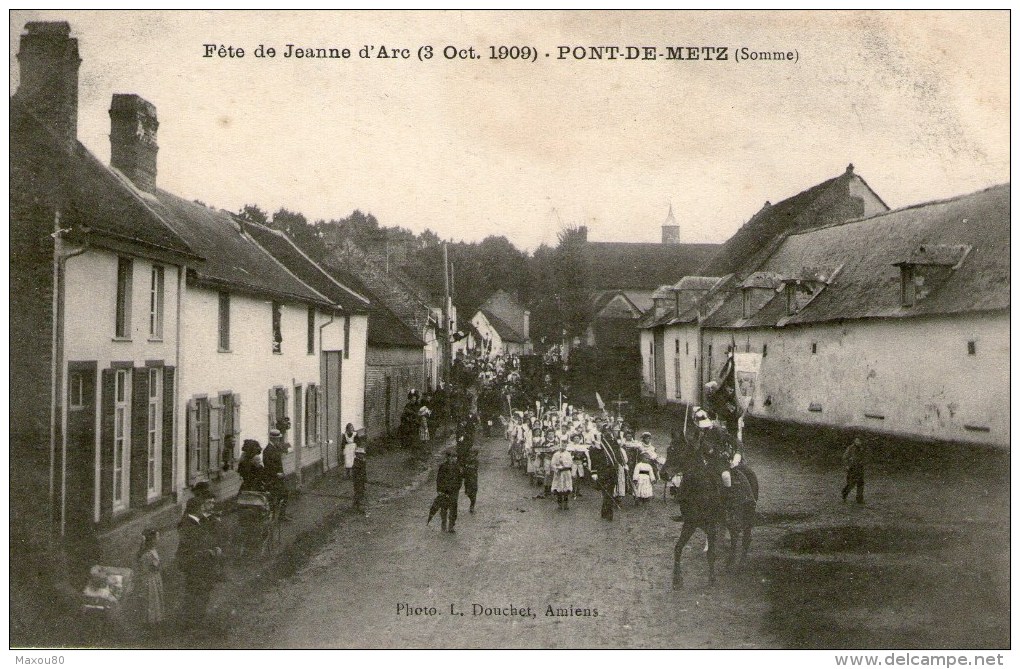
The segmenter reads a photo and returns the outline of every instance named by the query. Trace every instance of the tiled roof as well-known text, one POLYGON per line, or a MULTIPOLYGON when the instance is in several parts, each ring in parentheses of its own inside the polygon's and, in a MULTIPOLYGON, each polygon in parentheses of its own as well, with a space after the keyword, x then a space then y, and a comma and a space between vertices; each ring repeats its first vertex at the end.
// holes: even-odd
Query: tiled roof
POLYGON ((791 234, 760 269, 780 275, 796 276, 806 267, 838 268, 822 289, 795 314, 788 316, 785 297, 781 291, 752 317, 743 320, 739 290, 731 292, 723 305, 704 322, 709 327, 765 327, 862 318, 890 318, 1002 310, 1010 308, 1010 185, 1005 184, 964 196, 913 206, 863 219, 791 234), (899 265, 921 248, 958 247, 954 254, 939 252, 942 263, 963 257, 943 282, 933 285, 931 293, 911 306, 902 306, 899 265))
POLYGON ((131 187, 125 178, 103 164, 78 141, 67 142, 58 138, 41 122, 24 108, 17 97, 10 99, 10 169, 45 169, 48 179, 58 183, 62 191, 62 226, 69 228, 88 228, 90 232, 113 241, 134 242, 195 261, 201 254, 183 239, 160 217, 146 205, 151 197, 131 187))
POLYGON ((864 180, 853 172, 851 165, 844 174, 823 182, 774 205, 768 202, 723 245, 715 257, 700 270, 702 274, 722 276, 726 274, 755 271, 759 261, 768 256, 785 234, 817 225, 821 223, 838 222, 862 217, 866 214, 864 200, 850 193, 851 184, 855 181, 875 197, 882 209, 886 209, 880 198, 869 188, 864 180), (837 221, 825 220, 835 216, 837 221))
POLYGON ((652 291, 664 284, 674 284, 686 275, 694 274, 713 257, 720 248, 719 244, 683 244, 588 242, 585 247, 586 265, 591 269, 592 289, 642 289, 652 291))
POLYGON ((242 231, 239 223, 232 214, 189 201, 157 188, 154 197, 146 203, 184 239, 206 258, 206 262, 192 270, 195 277, 201 282, 283 299, 289 299, 333 306, 331 301, 302 282, 249 236, 242 231))
POLYGON ((287 235, 280 231, 253 223, 243 222, 243 230, 303 282, 327 298, 333 303, 340 305, 347 313, 367 313, 369 301, 365 295, 341 283, 301 251, 287 235))
POLYGON ((519 333, 511 326, 503 320, 487 309, 480 309, 481 312, 492 326, 503 341, 517 343, 525 343, 529 340, 519 333))
POLYGON ((353 272, 330 266, 326 269, 337 281, 369 299, 368 315, 369 315, 367 340, 369 346, 384 347, 421 348, 426 344, 416 333, 399 319, 394 312, 389 309, 381 299, 371 291, 361 278, 353 272))

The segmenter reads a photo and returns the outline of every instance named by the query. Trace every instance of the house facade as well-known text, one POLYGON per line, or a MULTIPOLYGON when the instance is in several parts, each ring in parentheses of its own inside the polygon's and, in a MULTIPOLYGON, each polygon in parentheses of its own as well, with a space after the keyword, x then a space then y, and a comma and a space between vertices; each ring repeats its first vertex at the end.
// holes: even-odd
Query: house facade
MULTIPOLYGON (((297 482, 336 463, 335 443, 344 422, 363 422, 368 301, 328 276, 284 236, 250 228, 231 214, 180 198, 157 187, 158 123, 155 107, 136 95, 115 95, 111 104, 111 165, 103 165, 76 139, 79 52, 68 23, 28 23, 20 45, 21 81, 11 104, 11 255, 12 365, 11 448, 12 552, 19 566, 64 559, 52 582, 81 577, 92 563, 129 564, 144 527, 172 527, 193 485, 206 481, 221 498, 233 494, 239 482, 233 468, 244 438, 266 443, 270 428, 284 426, 290 449, 284 467, 297 482)), ((35 597, 33 588, 46 587, 38 569, 28 569, 23 578, 12 574, 19 596, 35 597)))
POLYGON ((702 403, 707 382, 731 383, 738 409, 752 417, 775 422, 870 432, 911 439, 1008 447, 1009 277, 1009 184, 965 196, 785 233, 765 257, 759 256, 721 280, 689 309, 674 318, 648 323, 641 335, 646 384, 667 365, 672 351, 679 384, 670 389, 670 374, 666 370, 665 395, 658 400, 702 403), (663 364, 656 363, 656 336, 663 337, 663 364))

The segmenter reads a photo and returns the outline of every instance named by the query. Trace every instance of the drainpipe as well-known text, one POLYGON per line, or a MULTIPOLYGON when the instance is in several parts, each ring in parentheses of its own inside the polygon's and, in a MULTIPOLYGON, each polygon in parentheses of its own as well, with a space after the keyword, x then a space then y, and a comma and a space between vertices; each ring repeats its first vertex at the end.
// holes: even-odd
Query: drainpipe
POLYGON ((59 535, 63 536, 65 532, 66 516, 66 476, 67 466, 66 427, 63 414, 64 360, 64 327, 66 262, 72 258, 82 255, 89 250, 88 242, 80 249, 65 254, 62 233, 68 231, 60 227, 61 214, 58 208, 54 215, 54 230, 52 234, 54 241, 54 258, 53 331, 51 379, 50 470, 49 502, 51 528, 55 523, 53 504, 56 493, 56 428, 59 422, 61 429, 61 451, 59 535))
MULTIPOLYGON (((328 459, 329 451, 329 443, 327 442, 325 429, 320 429, 320 456, 324 473, 329 471, 328 459)), ((332 311, 330 314, 330 320, 319 326, 319 352, 320 370, 322 365, 323 345, 323 332, 325 328, 335 322, 336 312, 332 311)), ((327 386, 320 374, 320 381, 319 388, 321 389, 327 386)), ((321 410, 317 412, 319 414, 321 423, 327 422, 321 419, 321 410)), ((324 403, 322 404, 327 407, 328 412, 328 404, 324 403)), ((320 399, 317 396, 317 405, 320 399)), ((320 428, 326 427, 322 424, 320 428)), ((337 407, 338 412, 340 407, 337 407)))
POLYGON ((178 446, 181 435, 180 423, 186 419, 186 410, 183 414, 179 411, 182 406, 181 399, 183 384, 183 362, 182 357, 183 345, 182 340, 185 330, 182 326, 183 294, 186 289, 186 283, 187 265, 181 265, 178 269, 178 274, 176 308, 176 368, 174 394, 175 419, 172 428, 174 432, 172 439, 174 446, 171 452, 171 461, 169 465, 172 469, 171 484, 175 500, 177 500, 177 493, 179 480, 178 471, 179 461, 178 446))

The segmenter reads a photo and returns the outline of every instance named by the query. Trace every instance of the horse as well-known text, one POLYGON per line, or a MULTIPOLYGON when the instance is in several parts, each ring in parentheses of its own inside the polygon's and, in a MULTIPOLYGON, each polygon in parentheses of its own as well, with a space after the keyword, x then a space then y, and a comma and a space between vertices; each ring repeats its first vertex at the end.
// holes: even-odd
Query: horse
POLYGON ((665 469, 684 473, 679 496, 682 511, 683 525, 674 550, 673 588, 680 588, 683 583, 680 564, 683 549, 698 528, 704 530, 708 539, 709 583, 715 583, 715 553, 718 528, 725 527, 730 535, 730 549, 727 561, 727 569, 732 568, 738 556, 738 538, 742 540, 739 554, 740 566, 745 562, 756 517, 756 505, 758 494, 758 481, 753 471, 744 462, 731 467, 730 458, 714 437, 725 436, 700 434, 696 444, 691 444, 683 433, 674 431, 665 469))
POLYGON ((668 453, 666 467, 673 471, 677 468, 683 475, 679 498, 683 522, 680 534, 674 548, 674 561, 672 583, 674 591, 683 586, 683 580, 680 564, 683 550, 697 529, 703 529, 708 539, 709 582, 715 584, 715 554, 717 529, 725 519, 725 510, 722 503, 721 489, 722 483, 720 477, 704 462, 698 449, 689 444, 684 434, 674 429, 671 433, 671 446, 668 453))

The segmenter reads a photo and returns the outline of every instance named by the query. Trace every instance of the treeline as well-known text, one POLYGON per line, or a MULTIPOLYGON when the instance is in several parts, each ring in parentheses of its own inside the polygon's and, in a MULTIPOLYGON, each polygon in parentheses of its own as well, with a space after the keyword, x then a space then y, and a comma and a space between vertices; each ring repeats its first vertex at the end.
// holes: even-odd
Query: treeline
MULTIPOLYGON (((580 336, 587 322, 591 267, 584 261, 584 228, 572 227, 561 230, 556 247, 542 245, 532 254, 519 250, 505 236, 490 236, 479 242, 448 242, 453 298, 462 322, 470 317, 493 292, 502 289, 516 296, 531 313, 531 337, 537 348, 559 343, 563 336, 580 336)), ((349 241, 407 275, 439 304, 444 290, 443 279, 442 238, 429 228, 418 235, 405 228, 381 226, 376 216, 356 210, 344 218, 310 221, 302 213, 281 209, 271 215, 256 205, 245 205, 239 213, 241 218, 286 232, 312 258, 325 266, 336 262, 336 250, 349 241)))

